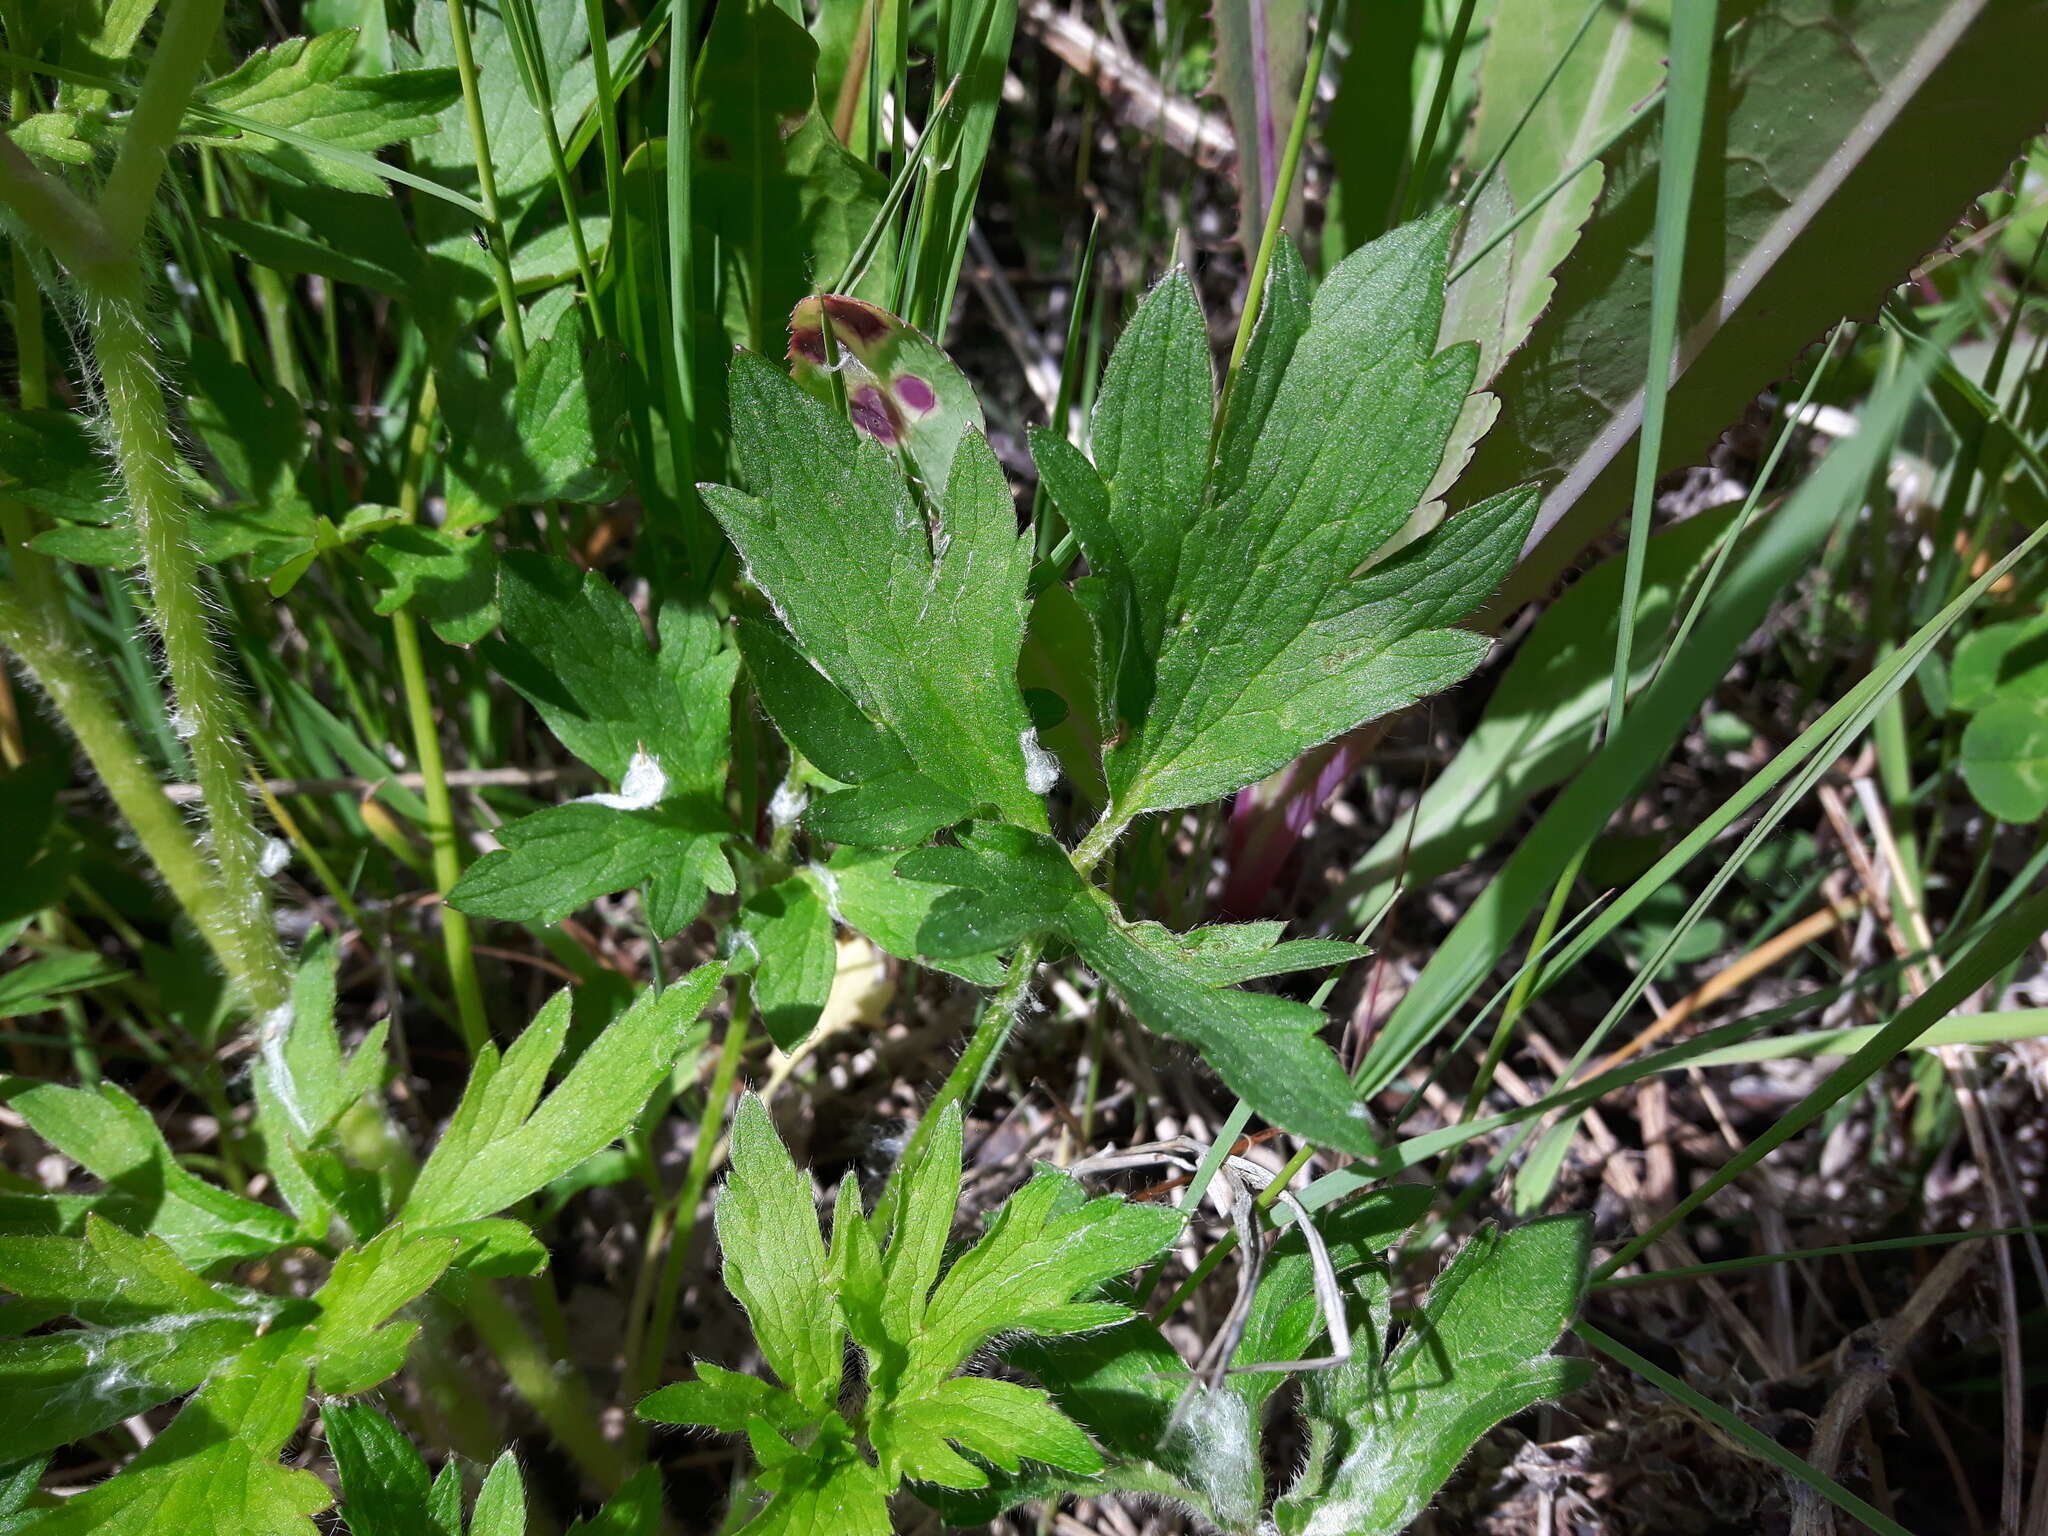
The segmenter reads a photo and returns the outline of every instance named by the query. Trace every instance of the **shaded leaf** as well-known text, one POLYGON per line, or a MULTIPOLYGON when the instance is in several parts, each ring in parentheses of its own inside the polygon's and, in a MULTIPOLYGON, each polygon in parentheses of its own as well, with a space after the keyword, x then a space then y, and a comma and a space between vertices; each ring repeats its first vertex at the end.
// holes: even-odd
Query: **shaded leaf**
POLYGON ((1305 1377, 1303 1406, 1321 1437, 1323 1450, 1274 1511, 1281 1529, 1295 1536, 1396 1536, 1424 1509, 1480 1436, 1504 1418, 1584 1384, 1591 1367, 1548 1353, 1578 1307, 1585 1282, 1589 1221, 1565 1216, 1502 1232, 1488 1227, 1470 1240, 1433 1285, 1418 1322, 1382 1361, 1377 1318, 1365 1323, 1352 1363, 1305 1377))

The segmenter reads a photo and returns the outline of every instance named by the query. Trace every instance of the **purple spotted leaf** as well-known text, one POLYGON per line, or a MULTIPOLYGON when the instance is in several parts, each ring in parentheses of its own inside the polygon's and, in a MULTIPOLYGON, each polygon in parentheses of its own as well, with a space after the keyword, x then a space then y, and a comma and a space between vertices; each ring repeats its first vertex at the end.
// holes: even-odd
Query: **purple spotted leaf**
POLYGON ((919 480, 934 493, 945 487, 962 432, 985 427, 981 409, 964 375, 927 335, 874 304, 845 295, 815 295, 800 302, 790 316, 788 357, 796 380, 822 399, 831 399, 830 373, 835 365, 843 385, 849 418, 867 436, 905 452, 919 480), (824 328, 829 320, 832 344, 828 347, 824 328))

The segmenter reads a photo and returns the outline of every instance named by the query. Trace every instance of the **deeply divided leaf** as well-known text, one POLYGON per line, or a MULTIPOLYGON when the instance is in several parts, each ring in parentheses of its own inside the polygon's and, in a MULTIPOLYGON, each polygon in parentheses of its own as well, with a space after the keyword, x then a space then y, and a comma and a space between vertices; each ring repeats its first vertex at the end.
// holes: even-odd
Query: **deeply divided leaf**
POLYGON ((1534 492, 1516 492, 1470 510, 1441 532, 1370 569, 1425 497, 1473 379, 1472 348, 1436 349, 1451 220, 1439 215, 1396 230, 1340 263, 1311 301, 1292 254, 1275 263, 1260 323, 1212 444, 1214 401, 1204 324, 1185 275, 1165 278, 1134 317, 1103 384, 1092 465, 1053 434, 1037 433, 1033 445, 1047 487, 1079 537, 1090 574, 1075 591, 1098 620, 1114 681, 1106 763, 1115 819, 1214 799, 1264 776, 1312 746, 1460 680, 1484 657, 1486 642, 1452 626, 1479 605, 1513 562, 1535 509, 1534 492))

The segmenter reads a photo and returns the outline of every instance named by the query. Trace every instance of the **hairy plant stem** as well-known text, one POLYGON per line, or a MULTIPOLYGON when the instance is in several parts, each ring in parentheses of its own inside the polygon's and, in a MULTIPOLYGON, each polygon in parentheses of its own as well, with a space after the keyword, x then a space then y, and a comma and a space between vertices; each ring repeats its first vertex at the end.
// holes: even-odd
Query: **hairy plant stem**
MULTIPOLYGON (((885 1234, 896 1218, 895 1205, 907 1187, 899 1178, 902 1168, 915 1163, 943 1110, 958 1103, 964 1111, 978 1095, 1015 1024, 1046 943, 1042 937, 1024 941, 1014 950, 1001 984, 981 1009, 966 1048, 925 1111, 888 1178, 873 1215, 879 1232, 885 1234)), ((1090 874, 1129 823, 1106 813, 1070 854, 1070 863, 1084 878, 1090 874)))
MULTIPOLYGON (((249 1010, 263 1015, 287 1000, 290 975, 272 924, 260 837, 244 786, 250 775, 199 596, 199 558, 191 542, 177 455, 147 320, 147 291, 136 255, 179 124, 219 27, 224 0, 173 0, 97 206, 89 210, 23 158, 0 167, 0 190, 80 284, 109 433, 143 561, 180 735, 185 739, 207 810, 213 879, 205 882, 206 933, 249 1010)), ((52 690, 60 709, 86 699, 86 690, 52 690)), ((186 867, 171 888, 193 885, 186 867)), ((104 720, 85 727, 104 738, 104 720)), ((150 806, 163 800, 152 781, 150 806)))
POLYGON ((685 1178, 675 1198, 658 1211, 649 1234, 648 1257, 661 1248, 662 1234, 670 1232, 658 1279, 645 1310, 645 1329, 639 1329, 640 1313, 631 1315, 628 1326, 640 1335, 627 1340, 623 1395, 634 1401, 650 1387, 662 1361, 701 1202, 712 1172, 729 1102, 743 1054, 753 1012, 749 979, 743 976, 735 979, 733 1004, 685 1178))
MULTIPOLYGON (((420 769, 435 887, 445 899, 463 871, 449 783, 416 619, 409 606, 400 606, 390 616, 410 731, 420 769)), ((443 949, 455 998, 458 1028, 472 1057, 490 1038, 468 917, 443 901, 440 913, 443 949)), ((398 506, 408 522, 417 521, 428 444, 438 399, 431 373, 422 386, 402 469, 398 506)))
POLYGON ((488 1279, 470 1280, 463 1297, 463 1313, 519 1393, 581 1470, 609 1494, 624 1482, 633 1458, 603 1435, 595 1405, 582 1374, 571 1369, 560 1369, 488 1279))
POLYGON ((250 976, 243 971, 245 952, 228 898, 175 805, 167 797, 116 706, 107 680, 81 641, 59 599, 43 601, 30 594, 19 576, 24 551, 16 548, 17 583, 0 587, 0 645, 18 659, 73 735, 175 900, 184 908, 238 990, 253 997, 272 983, 267 975, 250 976))
POLYGON ((1003 981, 981 1009, 965 1050, 924 1112, 891 1172, 873 1215, 879 1234, 894 1226, 898 1204, 909 1187, 901 1172, 916 1163, 946 1107, 957 1104, 964 1110, 977 1097, 994 1062, 1013 1029, 1045 946, 1042 937, 1022 941, 1012 953, 1003 981))
POLYGON ((180 901, 193 913, 248 1009, 260 1014, 281 1006, 289 994, 289 973, 270 915, 266 880, 260 869, 262 843, 244 786, 250 774, 201 600, 178 457, 154 360, 139 249, 169 152, 220 20, 224 0, 173 0, 98 204, 88 207, 60 181, 41 172, 11 144, 0 150, 0 196, 70 272, 80 289, 114 457, 137 535, 181 738, 186 739, 208 814, 207 852, 213 867, 193 875, 189 838, 164 836, 165 818, 177 825, 107 699, 71 656, 57 656, 65 627, 47 597, 40 613, 17 609, 16 640, 44 653, 32 666, 110 785, 123 778, 117 798, 180 901))
POLYGON ((200 576, 165 398, 155 369, 139 269, 130 283, 90 293, 88 320, 115 457, 138 539, 174 706, 174 730, 185 741, 208 814, 208 851, 217 870, 219 941, 234 957, 227 967, 250 1009, 262 1015, 286 1002, 290 977, 270 913, 267 879, 260 868, 263 844, 246 790, 251 771, 236 733, 234 713, 201 600, 200 576))

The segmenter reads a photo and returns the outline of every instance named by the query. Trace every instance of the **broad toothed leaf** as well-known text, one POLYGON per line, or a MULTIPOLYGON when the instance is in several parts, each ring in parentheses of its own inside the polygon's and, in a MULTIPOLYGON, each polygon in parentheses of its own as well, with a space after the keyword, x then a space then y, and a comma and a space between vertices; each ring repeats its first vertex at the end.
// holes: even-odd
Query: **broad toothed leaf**
POLYGON ((322 1430, 334 1457, 341 1494, 342 1511, 350 1536, 426 1536, 430 1528, 421 1519, 430 1498, 429 1475, 424 1461, 403 1430, 381 1411, 366 1403, 330 1402, 321 1407, 322 1430))
POLYGON ((105 1192, 94 1199, 97 1210, 118 1224, 147 1227, 187 1264, 202 1269, 220 1261, 265 1255, 294 1240, 295 1224, 282 1212, 230 1192, 199 1178, 178 1162, 149 1113, 118 1087, 102 1081, 97 1091, 15 1081, 0 1080, 0 1099, 10 1104, 46 1142, 107 1184, 105 1192))
POLYGON ((447 1271, 461 1244, 455 1234, 445 1231, 414 1235, 395 1225, 359 1248, 348 1250, 338 1257, 328 1278, 314 1298, 322 1313, 314 1328, 320 1390, 326 1395, 345 1396, 366 1391, 397 1371, 418 1325, 409 1322, 389 1323, 394 1313, 424 1293, 447 1271))
POLYGON ((1513 561, 1535 508, 1534 492, 1505 494, 1373 568, 1430 488, 1473 378, 1474 348, 1436 349, 1452 220, 1440 214, 1395 231, 1347 258, 1308 303, 1299 262, 1288 252, 1274 266, 1265 310, 1210 455, 1213 402, 1204 325, 1188 279, 1176 272, 1152 291, 1117 349, 1097 408, 1095 466, 1046 433, 1032 443, 1050 493, 1077 533, 1092 574, 1075 592, 1095 614, 1116 684, 1106 769, 1116 819, 1208 801, 1257 780, 1307 749, 1462 679, 1484 658, 1486 641, 1451 627, 1484 601, 1513 561))
POLYGON ((768 1382, 705 1362, 697 1365, 695 1379, 664 1386, 642 1401, 637 1412, 643 1417, 657 1422, 704 1427, 735 1434, 745 1433, 749 1419, 760 1417, 779 1429, 795 1431, 808 1421, 807 1408, 788 1392, 768 1382))
MULTIPOLYGON (((405 70, 360 74, 345 73, 358 43, 355 29, 290 39, 250 56, 233 72, 205 87, 199 98, 205 105, 342 150, 369 151, 436 132, 436 119, 460 97, 460 81, 454 69, 405 70)), ((294 183, 375 195, 387 192, 383 179, 371 171, 263 135, 196 119, 187 128, 212 145, 249 152, 259 167, 294 183)))
POLYGON ((731 1140, 732 1175, 717 1197, 716 1220, 726 1285, 745 1307, 765 1359, 807 1414, 815 1416, 831 1410, 841 1383, 844 1323, 834 1293, 821 1283, 828 1267, 809 1176, 795 1167, 760 1099, 748 1094, 735 1117, 731 1140))
POLYGON ((1089 1199, 1078 1182, 1056 1169, 1044 1168, 996 1213, 982 1239, 950 1266, 929 1297, 912 1310, 919 1320, 899 1387, 905 1397, 931 1390, 995 1334, 1015 1331, 1050 1334, 1102 1326, 1127 1314, 1121 1305, 1073 1303, 1105 1281, 1151 1259, 1180 1232, 1181 1218, 1174 1208, 1131 1203, 1113 1195, 1089 1199))
POLYGON ((988 805, 1020 824, 1043 827, 1044 762, 1014 677, 1024 624, 1030 543, 1017 532, 1010 493, 992 452, 977 432, 962 437, 932 522, 920 509, 894 458, 762 359, 741 354, 731 367, 735 453, 751 495, 723 486, 704 486, 706 502, 737 546, 751 581, 765 594, 819 679, 811 683, 785 659, 763 694, 797 739, 812 739, 855 714, 870 727, 833 758, 866 793, 883 794, 883 824, 866 833, 851 817, 832 823, 838 836, 914 843, 960 807, 988 805))
POLYGON ((473 916, 553 923, 604 895, 648 882, 657 875, 693 880, 697 899, 684 905, 681 923, 672 918, 657 925, 665 938, 695 916, 707 889, 729 892, 735 887, 731 867, 720 847, 724 818, 714 809, 684 801, 631 809, 576 801, 534 813, 497 829, 500 846, 466 870, 450 893, 451 903, 473 916))
POLYGON ((1084 1475, 1100 1470, 1102 1457, 1080 1427, 1054 1407, 1045 1392, 1013 1383, 974 1377, 956 1377, 940 1383, 930 1394, 910 1400, 888 1417, 888 1450, 911 1478, 955 1488, 983 1487, 988 1475, 947 1449, 947 1441, 1013 1474, 1026 1459, 1084 1475))
POLYGON ((818 1022, 836 975, 837 957, 834 922, 830 911, 816 884, 800 873, 754 895, 743 905, 734 939, 755 960, 754 1004, 771 1039, 784 1050, 793 1050, 818 1022))
POLYGON ((716 620, 707 610, 676 601, 662 602, 655 620, 656 644, 652 649, 633 605, 602 577, 551 557, 515 552, 504 559, 499 591, 504 641, 484 647, 487 658, 535 708, 564 746, 619 787, 636 753, 655 759, 673 792, 720 785, 729 745, 723 713, 738 658, 721 644, 716 620))
POLYGON ((379 589, 373 608, 383 615, 409 604, 430 623, 437 635, 452 644, 474 644, 499 623, 496 587, 496 554, 488 534, 462 533, 406 524, 382 531, 363 551, 373 582, 379 589))

